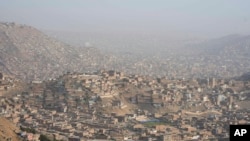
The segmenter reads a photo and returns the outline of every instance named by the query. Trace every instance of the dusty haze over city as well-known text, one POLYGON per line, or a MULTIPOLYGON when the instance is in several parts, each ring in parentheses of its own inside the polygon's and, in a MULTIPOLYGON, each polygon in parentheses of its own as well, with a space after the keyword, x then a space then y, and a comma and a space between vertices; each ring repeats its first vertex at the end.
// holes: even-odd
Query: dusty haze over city
POLYGON ((152 52, 161 51, 168 48, 175 48, 189 44, 233 34, 249 34, 250 17, 248 5, 250 5, 249 1, 242 0, 238 1, 230 0, 211 0, 207 1, 191 0, 186 1, 178 0, 173 1, 169 0, 79 0, 70 1, 68 0, 45 0, 41 1, 35 0, 27 0, 23 1, 15 0, 10 1, 2 0, 0 7, 0 20, 4 22, 15 22, 32 26, 37 28, 52 36, 71 44, 80 46, 91 45, 106 51, 129 52, 135 51, 144 52, 152 52))
POLYGON ((70 0, 0 0, 0 127, 0 141, 21 141, 25 140, 34 141, 165 141, 227 141, 232 137, 233 129, 229 125, 250 125, 250 0, 70 0))

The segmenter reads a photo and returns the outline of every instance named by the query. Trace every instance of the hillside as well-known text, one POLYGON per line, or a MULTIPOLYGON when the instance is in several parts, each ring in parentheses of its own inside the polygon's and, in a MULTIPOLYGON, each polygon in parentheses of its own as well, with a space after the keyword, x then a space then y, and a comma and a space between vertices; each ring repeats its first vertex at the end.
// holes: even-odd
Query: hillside
POLYGON ((100 52, 96 49, 90 48, 75 48, 49 37, 38 30, 32 27, 24 25, 20 25, 13 23, 0 23, 0 70, 6 73, 11 74, 23 79, 27 80, 38 79, 42 79, 42 80, 56 76, 67 71, 80 71, 90 69, 92 64, 97 64, 99 60, 105 60, 101 56, 100 52))
POLYGON ((249 81, 250 79, 250 72, 246 72, 248 73, 245 73, 242 75, 238 77, 235 77, 236 80, 245 81, 249 81))
MULTIPOLYGON (((195 44, 191 44, 185 48, 175 48, 183 54, 175 54, 175 51, 171 50, 164 51, 153 56, 145 54, 143 50, 139 53, 129 52, 112 53, 102 52, 98 48, 108 47, 106 46, 96 48, 86 44, 84 47, 71 46, 55 39, 32 27, 13 23, 0 23, 0 71, 6 74, 11 74, 11 75, 24 80, 45 80, 56 77, 67 72, 93 72, 101 69, 122 71, 128 74, 136 74, 156 76, 162 76, 167 74, 170 77, 188 78, 193 77, 229 77, 238 76, 246 72, 248 72, 250 64, 250 36, 232 35, 195 44)), ((152 46, 152 49, 158 50, 152 46)))
POLYGON ((0 127, 1 125, 0 132, 0 140, 3 141, 10 139, 12 140, 10 141, 19 141, 21 140, 16 133, 20 130, 9 121, 6 119, 2 117, 0 117, 0 127))
POLYGON ((219 38, 213 39, 206 41, 202 42, 202 43, 188 45, 190 46, 187 48, 195 52, 193 53, 198 53, 208 55, 234 55, 248 57, 250 56, 250 37, 249 35, 243 36, 245 35, 241 35, 233 34, 235 35, 230 35, 219 38))

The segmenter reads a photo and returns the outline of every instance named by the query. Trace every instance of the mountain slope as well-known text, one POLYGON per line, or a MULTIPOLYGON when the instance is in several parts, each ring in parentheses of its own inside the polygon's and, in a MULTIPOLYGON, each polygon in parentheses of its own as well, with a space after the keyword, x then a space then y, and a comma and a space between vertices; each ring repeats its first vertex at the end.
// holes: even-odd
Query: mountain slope
POLYGON ((57 76, 57 75, 67 71, 80 71, 85 69, 92 64, 96 64, 98 60, 103 60, 103 58, 100 59, 101 56, 98 50, 94 50, 89 48, 80 48, 82 49, 75 48, 51 38, 34 28, 28 26, 15 24, 16 23, 0 23, 0 66, 1 71, 15 75, 21 78, 26 80, 39 79, 43 80, 48 78, 57 76), (90 56, 93 56, 93 54, 98 54, 91 58, 90 56), (88 56, 89 51, 91 55, 88 56))
POLYGON ((250 72, 246 72, 248 73, 245 73, 242 75, 238 77, 235 77, 234 79, 242 81, 249 81, 250 79, 250 72))
POLYGON ((230 54, 239 55, 237 56, 241 55, 246 57, 246 56, 250 57, 250 35, 246 36, 234 34, 235 35, 230 35, 223 37, 206 41, 198 44, 193 44, 188 46, 187 49, 194 51, 194 53, 197 53, 209 55, 228 55, 230 54))
POLYGON ((9 140, 11 139, 11 141, 19 141, 21 140, 16 133, 17 132, 20 130, 9 121, 6 119, 2 117, 0 117, 0 127, 1 125, 0 134, 0 140, 3 141, 10 139, 9 140))

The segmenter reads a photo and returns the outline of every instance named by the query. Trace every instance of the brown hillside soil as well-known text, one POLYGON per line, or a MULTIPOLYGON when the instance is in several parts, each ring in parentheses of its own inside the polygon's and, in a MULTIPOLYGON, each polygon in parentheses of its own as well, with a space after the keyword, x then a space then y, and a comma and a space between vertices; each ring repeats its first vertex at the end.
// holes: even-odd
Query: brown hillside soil
POLYGON ((17 132, 20 130, 9 121, 6 118, 0 117, 0 141, 5 141, 9 138, 11 138, 11 141, 19 141, 21 140, 15 132, 17 132))

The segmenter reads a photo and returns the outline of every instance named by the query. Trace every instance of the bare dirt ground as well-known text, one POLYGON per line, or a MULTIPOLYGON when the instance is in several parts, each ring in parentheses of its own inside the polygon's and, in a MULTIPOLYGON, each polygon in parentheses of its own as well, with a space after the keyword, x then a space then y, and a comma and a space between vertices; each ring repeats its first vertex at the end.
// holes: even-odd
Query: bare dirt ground
POLYGON ((2 117, 0 117, 0 140, 3 141, 7 140, 9 137, 11 140, 12 141, 19 141, 21 140, 16 133, 19 132, 19 129, 15 126, 9 121, 6 119, 2 117))

